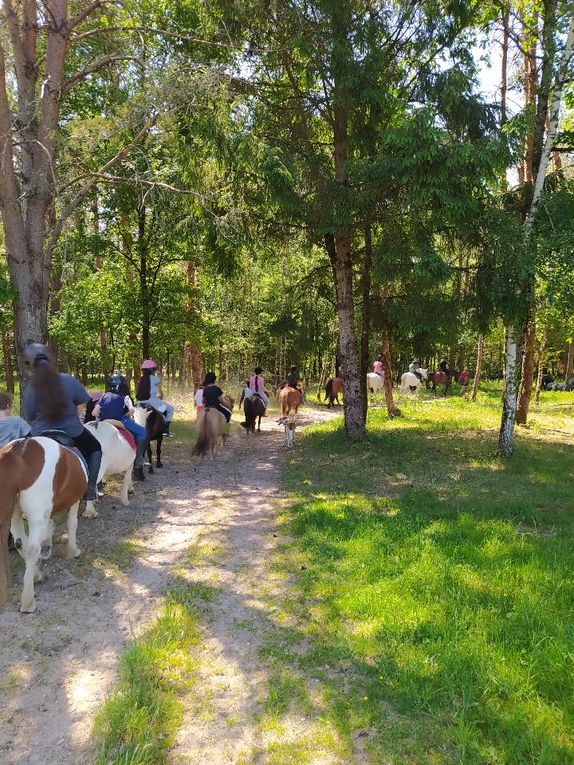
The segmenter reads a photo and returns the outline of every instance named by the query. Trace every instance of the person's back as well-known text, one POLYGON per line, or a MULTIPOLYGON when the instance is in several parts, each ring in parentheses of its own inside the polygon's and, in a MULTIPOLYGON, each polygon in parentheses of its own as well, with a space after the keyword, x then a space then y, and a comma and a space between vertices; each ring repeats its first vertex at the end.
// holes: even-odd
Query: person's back
POLYGON ((439 365, 439 370, 443 373, 447 375, 449 375, 448 363, 446 357, 443 357, 440 362, 439 365))
POLYGON ((11 410, 12 400, 10 395, 6 393, 0 393, 0 447, 1 447, 14 440, 28 436, 31 432, 31 427, 22 417, 11 415, 11 410))
POLYGON ((125 411, 125 397, 115 392, 106 392, 99 401, 100 410, 99 411, 99 420, 108 420, 113 419, 121 421, 125 411))
POLYGON ((287 384, 291 387, 297 389, 298 383, 298 376, 296 372, 290 372, 287 376, 287 384))
POLYGON ((377 374, 382 377, 384 376, 384 371, 383 364, 382 360, 379 358, 373 362, 373 372, 377 374))

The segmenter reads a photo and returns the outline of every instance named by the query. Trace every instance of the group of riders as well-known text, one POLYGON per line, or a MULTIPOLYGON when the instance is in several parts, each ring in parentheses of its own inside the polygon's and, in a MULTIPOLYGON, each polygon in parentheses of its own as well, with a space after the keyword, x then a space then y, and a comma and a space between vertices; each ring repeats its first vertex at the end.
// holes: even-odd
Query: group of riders
MULTIPOLYGON (((137 480, 144 480, 144 454, 149 442, 145 427, 134 421, 135 407, 140 405, 159 411, 165 419, 164 436, 171 437, 170 427, 174 412, 173 407, 163 399, 160 377, 156 375, 157 365, 151 358, 142 362, 142 374, 136 389, 136 402, 132 400, 127 380, 117 371, 108 379, 106 392, 94 390, 90 392, 72 375, 58 372, 55 361, 47 346, 33 343, 26 348, 24 356, 31 377, 22 397, 23 418, 11 414, 12 397, 6 393, 0 393, 0 447, 16 439, 31 436, 51 435, 58 438, 67 437, 70 445, 76 447, 84 459, 88 475, 88 485, 84 500, 97 500, 97 484, 102 455, 100 442, 83 424, 91 420, 110 420, 118 422, 135 437, 136 455, 134 462, 134 474, 137 480)), ((194 398, 198 411, 208 407, 215 408, 223 414, 229 426, 232 411, 220 401, 224 391, 217 385, 215 372, 208 372, 194 398)), ((267 409, 270 397, 266 389, 261 367, 256 367, 253 374, 245 383, 242 399, 259 396, 267 409)), ((282 386, 290 386, 303 395, 299 387, 297 366, 292 366, 282 386)))

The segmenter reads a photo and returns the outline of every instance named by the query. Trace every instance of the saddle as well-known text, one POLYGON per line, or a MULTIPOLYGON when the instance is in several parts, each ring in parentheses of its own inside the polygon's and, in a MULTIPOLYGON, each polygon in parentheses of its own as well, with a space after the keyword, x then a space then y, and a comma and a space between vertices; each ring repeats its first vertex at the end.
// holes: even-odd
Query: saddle
POLYGON ((124 430, 126 429, 124 424, 120 421, 115 419, 106 419, 104 421, 114 426, 119 430, 124 430))
POLYGON ((123 436, 126 441, 133 450, 136 450, 136 444, 134 436, 126 429, 124 424, 120 421, 112 418, 101 421, 113 425, 117 429, 121 436, 123 436))
POLYGON ((42 432, 40 435, 55 441, 65 448, 74 453, 81 463, 87 474, 88 468, 86 460, 79 448, 75 446, 73 438, 63 431, 56 429, 50 429, 42 432))

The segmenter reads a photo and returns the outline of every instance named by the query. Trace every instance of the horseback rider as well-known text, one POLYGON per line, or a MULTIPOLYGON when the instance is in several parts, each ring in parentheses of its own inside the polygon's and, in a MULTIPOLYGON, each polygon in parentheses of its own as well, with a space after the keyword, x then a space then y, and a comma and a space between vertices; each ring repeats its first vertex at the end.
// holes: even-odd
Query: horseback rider
POLYGON ((450 373, 448 367, 448 363, 447 358, 446 356, 442 356, 439 365, 439 371, 450 377, 450 373))
POLYGON ((409 372, 413 374, 422 382, 423 382, 423 374, 418 371, 420 368, 418 361, 416 358, 414 358, 409 366, 409 372))
POLYGON ((18 416, 12 416, 11 413, 12 398, 10 394, 4 392, 0 392, 0 447, 14 440, 27 437, 31 434, 31 426, 22 418, 18 416))
POLYGON ((26 364, 31 368, 31 379, 23 394, 23 407, 26 417, 31 422, 32 436, 38 436, 47 431, 59 430, 67 434, 82 454, 87 464, 88 484, 84 500, 97 500, 96 486, 102 455, 101 446, 98 440, 82 425, 78 412, 90 399, 90 395, 76 378, 68 374, 58 373, 53 359, 47 347, 35 342, 26 348, 24 354, 26 364))
POLYGON ((135 437, 136 443, 136 455, 134 463, 134 475, 137 480, 141 481, 145 480, 144 469, 144 455, 149 443, 145 428, 134 421, 133 417, 135 410, 129 394, 122 394, 120 390, 125 382, 119 374, 115 373, 108 379, 108 392, 104 393, 96 403, 92 413, 93 417, 101 421, 110 420, 116 420, 122 423, 127 431, 135 437))
POLYGON ((281 388, 290 387, 298 391, 302 399, 302 391, 299 386, 299 381, 298 368, 296 365, 292 365, 289 372, 286 377, 281 386, 281 388))
POLYGON ((373 364, 373 373, 378 374, 384 380, 384 375, 383 360, 382 356, 379 355, 373 364))
POLYGON ((166 424, 163 436, 172 437, 170 430, 170 425, 173 418, 174 407, 162 400, 161 379, 154 374, 157 369, 157 363, 150 359, 145 359, 142 364, 142 376, 139 381, 136 392, 136 398, 138 403, 147 404, 155 409, 164 415, 166 424))
POLYGON ((231 410, 221 403, 220 398, 223 394, 223 392, 219 386, 215 385, 216 380, 216 376, 214 372, 208 372, 205 376, 203 387, 203 405, 205 409, 210 408, 216 409, 224 415, 227 424, 226 431, 230 429, 231 410))
POLYGON ((267 409, 269 405, 269 400, 267 391, 265 389, 265 382, 262 373, 263 369, 259 366, 254 369, 254 375, 251 376, 248 382, 249 387, 254 391, 253 395, 257 395, 263 402, 267 409))

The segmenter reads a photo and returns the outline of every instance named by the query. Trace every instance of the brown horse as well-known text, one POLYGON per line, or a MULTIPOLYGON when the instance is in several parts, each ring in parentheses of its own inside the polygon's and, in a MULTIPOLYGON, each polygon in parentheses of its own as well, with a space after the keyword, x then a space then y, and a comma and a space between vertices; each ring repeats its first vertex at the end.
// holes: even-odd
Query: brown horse
POLYGON ((258 432, 261 432, 261 418, 265 415, 266 409, 263 401, 259 396, 255 395, 244 400, 245 423, 241 423, 247 432, 255 433, 255 425, 258 417, 258 432))
POLYGON ((441 371, 436 371, 428 375, 426 382, 427 390, 430 386, 432 391, 436 395, 437 385, 443 385, 443 394, 446 398, 447 393, 450 389, 452 382, 452 376, 441 371))
MULTIPOLYGON (((196 443, 191 454, 203 457, 210 452, 212 460, 214 459, 219 438, 221 437, 221 448, 224 448, 227 436, 225 432, 226 421, 224 415, 217 409, 210 407, 206 407, 199 412, 196 420, 196 424, 198 435, 196 443)), ((226 395, 220 398, 222 404, 232 410, 233 408, 234 400, 226 395)))
POLYGON ((325 392, 328 399, 327 406, 329 408, 335 406, 335 401, 339 406, 339 399, 338 397, 339 393, 343 394, 344 387, 343 378, 337 377, 329 380, 326 385, 325 392))
POLYGON ((296 389, 288 386, 281 389, 278 393, 278 398, 280 403, 281 413, 281 419, 288 416, 292 410, 296 413, 302 401, 301 393, 296 389))

